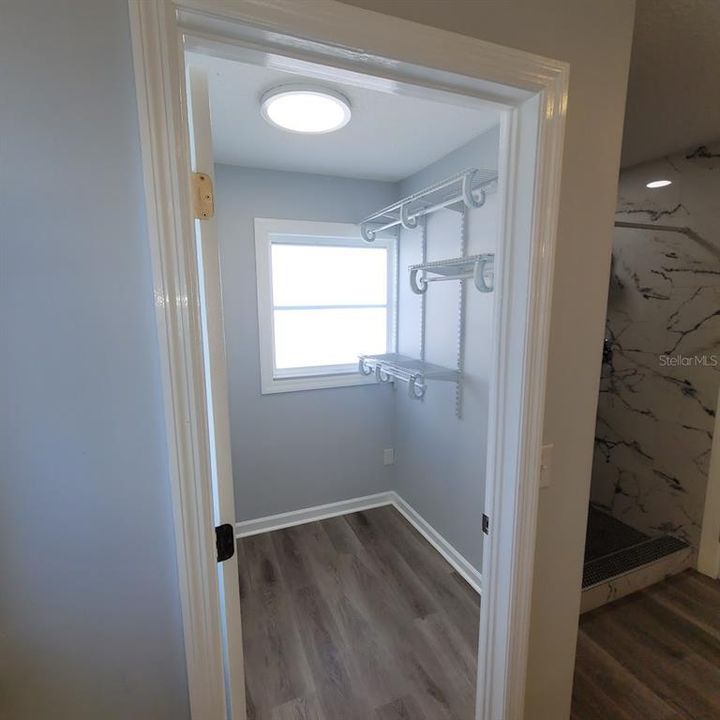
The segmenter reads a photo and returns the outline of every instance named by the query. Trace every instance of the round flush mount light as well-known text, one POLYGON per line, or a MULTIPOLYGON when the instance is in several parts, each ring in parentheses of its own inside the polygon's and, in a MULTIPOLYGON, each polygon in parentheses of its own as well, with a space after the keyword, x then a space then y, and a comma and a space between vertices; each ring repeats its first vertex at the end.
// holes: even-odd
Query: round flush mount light
POLYGON ((336 131, 347 125, 351 117, 350 103, 342 94, 330 89, 299 85, 284 85, 270 90, 261 97, 261 111, 264 118, 271 124, 286 131, 307 134, 321 134, 336 131))
POLYGON ((654 189, 668 186, 672 184, 672 180, 663 179, 652 181, 647 183, 646 186, 648 188, 654 189))

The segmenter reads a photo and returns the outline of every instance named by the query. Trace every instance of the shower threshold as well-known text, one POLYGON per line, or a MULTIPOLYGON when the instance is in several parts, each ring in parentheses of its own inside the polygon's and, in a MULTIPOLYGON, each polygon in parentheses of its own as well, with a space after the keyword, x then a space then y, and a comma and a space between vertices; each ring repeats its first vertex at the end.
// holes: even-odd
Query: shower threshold
POLYGON ((588 525, 582 587, 583 591, 587 590, 635 571, 681 551, 689 549, 689 545, 680 539, 667 535, 653 537, 633 528, 592 505, 589 510, 588 525))

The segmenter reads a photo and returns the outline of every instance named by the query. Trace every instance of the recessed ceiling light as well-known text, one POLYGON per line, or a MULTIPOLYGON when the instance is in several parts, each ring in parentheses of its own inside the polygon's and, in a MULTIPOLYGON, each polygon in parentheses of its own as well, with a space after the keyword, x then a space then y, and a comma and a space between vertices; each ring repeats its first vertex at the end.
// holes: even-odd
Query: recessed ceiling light
POLYGON ((261 97, 261 111, 264 118, 270 123, 286 131, 308 134, 319 134, 333 132, 345 126, 351 118, 350 102, 343 95, 333 90, 309 86, 293 85, 284 85, 270 90, 261 97))
POLYGON ((665 179, 660 179, 662 180, 657 180, 646 183, 646 187, 652 189, 664 187, 672 184, 672 181, 665 179))

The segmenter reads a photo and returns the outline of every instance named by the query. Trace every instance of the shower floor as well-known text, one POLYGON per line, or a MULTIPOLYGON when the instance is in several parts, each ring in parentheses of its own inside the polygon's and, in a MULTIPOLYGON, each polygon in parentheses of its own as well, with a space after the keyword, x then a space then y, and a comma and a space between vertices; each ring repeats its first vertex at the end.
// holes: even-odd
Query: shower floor
POLYGON ((654 562, 666 556, 688 547, 687 543, 674 537, 667 535, 652 537, 628 525, 592 505, 589 509, 582 588, 584 590, 622 575, 654 562))

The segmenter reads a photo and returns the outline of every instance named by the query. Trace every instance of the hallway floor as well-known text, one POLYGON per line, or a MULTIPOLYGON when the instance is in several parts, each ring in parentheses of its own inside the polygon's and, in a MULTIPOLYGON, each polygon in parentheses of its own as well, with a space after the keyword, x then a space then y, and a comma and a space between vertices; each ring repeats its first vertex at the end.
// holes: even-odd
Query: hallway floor
POLYGON ((471 720, 474 716, 479 614, 479 596, 411 525, 392 507, 388 506, 244 538, 238 541, 243 629, 249 720, 471 720))
POLYGON ((717 720, 720 716, 720 581, 714 581, 694 571, 688 571, 633 595, 583 615, 580 622, 571 720, 717 720))

